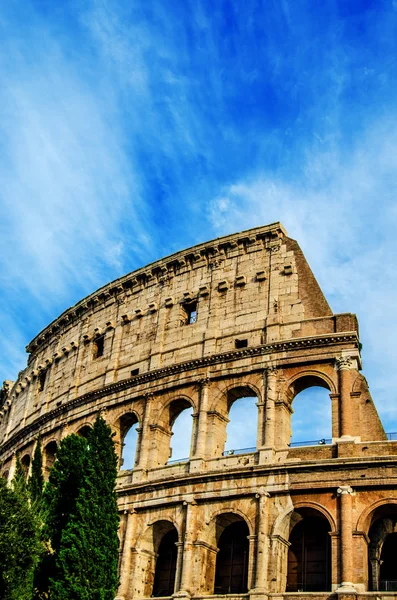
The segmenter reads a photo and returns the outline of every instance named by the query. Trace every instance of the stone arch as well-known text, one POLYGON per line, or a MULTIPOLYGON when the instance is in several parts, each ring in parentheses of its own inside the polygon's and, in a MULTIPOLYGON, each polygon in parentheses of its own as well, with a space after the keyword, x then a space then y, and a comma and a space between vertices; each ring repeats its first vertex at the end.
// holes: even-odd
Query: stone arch
POLYGON ((190 407, 195 411, 197 410, 196 402, 188 395, 183 393, 179 394, 171 395, 162 406, 159 415, 158 423, 166 427, 172 425, 177 417, 183 409, 190 407))
POLYGON ((118 433, 119 447, 119 452, 120 468, 131 469, 136 465, 139 460, 140 444, 140 422, 139 417, 135 410, 130 410, 119 415, 116 429, 118 433))
POLYGON ((156 423, 152 427, 152 448, 156 447, 157 460, 157 464, 164 465, 171 459, 175 460, 189 458, 192 450, 193 434, 193 422, 187 426, 191 431, 190 436, 183 433, 189 446, 184 448, 186 456, 177 456, 179 449, 172 451, 172 443, 176 448, 178 443, 178 438, 173 438, 176 420, 179 419, 183 412, 190 409, 193 415, 196 408, 195 402, 188 395, 178 394, 169 398, 165 404, 163 405, 156 423))
POLYGON ((249 531, 249 535, 255 535, 255 527, 253 523, 251 518, 244 511, 237 507, 233 505, 228 505, 221 508, 216 509, 211 513, 207 522, 208 524, 206 528, 208 542, 211 538, 216 541, 216 532, 215 534, 216 520, 219 519, 223 520, 223 515, 231 515, 240 520, 240 519, 244 520, 247 524, 249 531))
POLYGON ((318 512, 322 514, 327 521, 330 527, 330 533, 336 533, 337 529, 335 520, 331 513, 323 506, 319 503, 315 502, 310 502, 306 501, 304 502, 298 502, 294 504, 294 511, 298 511, 302 509, 311 509, 318 512))
POLYGON ((373 504, 359 516, 358 526, 362 525, 367 536, 368 542, 368 589, 372 591, 396 591, 397 569, 395 558, 397 547, 397 498, 383 499, 373 504))
POLYGON ((383 506, 395 505, 397 510, 397 497, 387 497, 379 500, 373 503, 368 507, 365 508, 360 515, 357 521, 356 530, 358 531, 362 531, 367 534, 372 523, 375 511, 383 506))
POLYGON ((54 463, 56 458, 56 454, 58 446, 58 442, 56 439, 52 439, 48 441, 43 446, 43 459, 44 473, 46 478, 48 478, 50 470, 54 463))
POLYGON ((331 540, 330 535, 332 528, 328 513, 316 503, 307 504, 303 503, 299 507, 295 506, 293 511, 290 515, 288 540, 289 544, 287 560, 287 568, 285 588, 286 592, 318 592, 331 591, 331 567, 332 563, 331 550, 331 540))
POLYGON ((305 389, 314 386, 323 387, 329 390, 333 394, 337 393, 337 385, 328 375, 321 371, 314 369, 305 369, 294 375, 286 382, 286 388, 288 399, 292 402, 295 396, 305 389))
POLYGON ((235 379, 220 388, 217 394, 212 399, 210 410, 212 411, 217 410, 227 415, 233 403, 240 398, 245 397, 254 397, 261 398, 262 392, 255 384, 249 381, 235 379))
POLYGON ((31 457, 29 453, 25 453, 22 457, 21 460, 21 464, 25 474, 25 478, 28 478, 29 473, 31 464, 31 457))
POLYGON ((221 456, 225 449, 227 441, 230 452, 247 447, 256 448, 258 412, 255 403, 260 401, 262 393, 258 386, 249 381, 234 380, 222 387, 212 400, 210 413, 209 430, 209 446, 214 456, 221 456), (241 398, 245 405, 239 416, 239 426, 235 427, 231 424, 230 411, 241 398), (251 434, 247 442, 248 435, 244 435, 241 427, 240 418, 248 413, 251 417, 249 420, 252 427, 251 434), (249 398, 256 399, 256 402, 245 402, 249 398))
POLYGON ((292 502, 279 514, 274 523, 271 532, 272 536, 280 536, 287 540, 291 529, 291 515, 296 511, 303 509, 311 509, 320 513, 321 513, 328 522, 330 527, 330 531, 334 533, 337 531, 335 519, 327 509, 320 504, 315 502, 305 501, 294 503, 292 502))
POLYGON ((88 423, 86 423, 78 428, 76 432, 77 435, 81 437, 87 438, 89 434, 92 429, 92 425, 88 423))
POLYGON ((176 567, 177 549, 176 544, 180 538, 180 533, 173 519, 166 518, 160 519, 156 519, 147 524, 146 529, 137 542, 137 550, 140 556, 140 570, 144 572, 143 593, 144 597, 170 596, 175 591, 176 577, 176 567), (161 593, 165 586, 168 586, 166 592, 168 593, 161 593))
POLYGON ((285 390, 287 402, 290 409, 289 419, 290 429, 290 438, 287 442, 300 442, 304 440, 322 440, 321 443, 325 443, 325 440, 332 438, 333 427, 332 426, 332 411, 331 400, 328 394, 335 394, 337 389, 336 384, 329 375, 315 369, 306 369, 296 374, 286 383, 285 390), (312 412, 313 418, 308 428, 307 418, 306 418, 308 410, 312 412), (323 411, 329 411, 325 420, 323 411))
POLYGON ((213 593, 223 595, 232 593, 237 594, 246 593, 248 589, 249 557, 249 537, 252 531, 249 525, 248 520, 235 510, 231 512, 225 510, 218 511, 212 520, 213 525, 212 529, 214 537, 213 541, 218 550, 215 559, 213 583, 213 593))

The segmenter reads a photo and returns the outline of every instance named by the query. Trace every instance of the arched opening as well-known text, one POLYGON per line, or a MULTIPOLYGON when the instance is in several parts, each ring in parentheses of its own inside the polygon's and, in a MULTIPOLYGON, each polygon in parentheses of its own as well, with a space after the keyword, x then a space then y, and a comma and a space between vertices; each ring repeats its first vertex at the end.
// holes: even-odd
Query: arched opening
POLYGON ((139 422, 137 416, 133 413, 128 413, 121 416, 119 421, 120 431, 121 453, 120 468, 127 470, 133 469, 137 463, 138 455, 139 422))
POLYGON ((397 563, 396 559, 397 553, 397 505, 383 505, 375 510, 369 531, 368 562, 368 586, 370 591, 397 591, 397 563))
POLYGON ((397 591, 397 563, 396 559, 397 555, 397 533, 394 532, 387 535, 383 545, 380 557, 380 590, 389 591, 397 591))
POLYGON ((2 477, 7 481, 8 481, 9 475, 9 471, 7 470, 2 473, 2 477))
POLYGON ((25 454, 22 458, 21 460, 21 464, 23 468, 25 476, 26 479, 28 477, 31 459, 29 454, 25 454))
POLYGON ((77 433, 77 435, 84 438, 88 438, 90 432, 92 428, 88 425, 85 425, 79 429, 77 433))
POLYGON ((329 533, 331 529, 328 520, 319 512, 312 509, 302 509, 293 513, 291 521, 292 527, 289 540, 287 581, 286 592, 319 592, 330 591, 331 587, 331 542, 329 533))
POLYGON ((228 417, 229 421, 226 428, 226 439, 224 449, 224 454, 232 454, 240 452, 251 452, 256 449, 257 439, 257 396, 249 387, 238 387, 228 391, 227 400, 228 417))
POLYGON ((330 391, 326 383, 320 377, 312 376, 306 376, 296 380, 290 390, 293 411, 291 419, 291 445, 312 444, 320 444, 331 443, 332 437, 332 408, 329 395, 330 391))
POLYGON ((230 513, 217 516, 216 524, 218 552, 216 559, 214 594, 239 594, 246 593, 248 589, 248 584, 249 530, 247 524, 240 516, 230 513))
POLYGON ((48 479, 49 472, 55 461, 56 457, 57 448, 57 444, 56 441, 51 441, 45 446, 43 454, 44 456, 44 461, 45 474, 48 479))
POLYGON ((168 462, 177 462, 182 460, 186 460, 190 457, 192 430, 192 418, 193 410, 191 404, 185 399, 179 399, 172 402, 169 407, 169 424, 171 432, 170 453, 168 462))
POLYGON ((177 558, 177 550, 178 534, 176 529, 170 522, 159 522, 154 525, 153 529, 154 545, 157 555, 154 577, 152 596, 157 597, 171 596, 174 592, 177 558))

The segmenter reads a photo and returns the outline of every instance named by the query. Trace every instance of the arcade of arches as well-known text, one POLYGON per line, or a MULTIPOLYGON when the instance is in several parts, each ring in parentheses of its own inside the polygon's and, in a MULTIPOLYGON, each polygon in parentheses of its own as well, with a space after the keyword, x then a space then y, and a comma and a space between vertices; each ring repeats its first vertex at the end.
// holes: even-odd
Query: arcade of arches
POLYGON ((0 393, 1 474, 11 480, 15 469, 15 456, 18 452, 28 475, 37 437, 41 437, 46 477, 55 459, 59 442, 70 433, 86 436, 99 411, 112 428, 120 469, 117 484, 120 517, 119 600, 172 596, 199 599, 206 596, 256 596, 255 600, 284 600, 292 595, 298 599, 326 600, 335 591, 343 600, 396 597, 395 557, 397 550, 397 437, 387 438, 363 374, 357 318, 352 313, 333 314, 296 241, 290 238, 279 222, 205 243, 160 260, 108 284, 63 313, 28 345, 29 361, 13 382, 7 380, 0 393))
MULTIPOLYGON (((200 453, 215 456, 253 450, 267 443, 266 437, 271 437, 259 421, 263 418, 262 404, 257 386, 240 384, 227 389, 216 403, 216 409, 209 411, 211 418, 206 420, 205 431, 199 431, 202 426, 194 401, 190 397, 175 398, 161 410, 147 435, 153 439, 147 443, 153 448, 150 454, 150 465, 157 464, 158 466, 189 459, 200 453), (203 449, 203 442, 208 447, 203 449)), ((304 376, 296 379, 285 392, 283 435, 278 432, 277 441, 279 445, 289 446, 290 442, 299 443, 304 440, 314 440, 319 443, 329 442, 336 425, 332 426, 332 416, 329 385, 319 376, 304 376), (311 419, 306 418, 310 412, 311 419)), ((144 466, 146 456, 142 453, 143 437, 143 428, 138 413, 125 412, 120 416, 116 425, 119 432, 120 448, 120 465, 122 469, 130 469, 144 466)))

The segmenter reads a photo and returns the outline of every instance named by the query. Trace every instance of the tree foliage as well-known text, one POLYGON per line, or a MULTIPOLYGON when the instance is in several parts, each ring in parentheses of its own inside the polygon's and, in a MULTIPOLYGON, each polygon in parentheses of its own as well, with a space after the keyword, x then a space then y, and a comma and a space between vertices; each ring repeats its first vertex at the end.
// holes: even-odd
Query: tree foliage
POLYGON ((26 480, 26 472, 21 462, 20 457, 18 452, 16 455, 16 463, 14 475, 12 482, 12 487, 13 491, 27 502, 28 500, 28 494, 26 480))
POLYGON ((49 582, 50 600, 114 600, 118 582, 117 565, 119 543, 117 533, 119 521, 115 488, 117 473, 117 461, 110 427, 99 416, 86 440, 74 435, 66 437, 60 445, 45 493, 46 501, 48 505, 47 528, 54 554, 53 572, 49 582))
POLYGON ((32 463, 31 475, 28 482, 28 492, 32 505, 38 513, 40 509, 44 485, 43 469, 43 465, 41 445, 40 438, 37 440, 32 463))
POLYGON ((33 578, 34 570, 39 558, 40 549, 39 534, 36 520, 27 500, 25 475, 18 456, 16 472, 11 489, 7 487, 4 479, 0 478, 0 599, 5 600, 31 600, 33 589, 33 578))

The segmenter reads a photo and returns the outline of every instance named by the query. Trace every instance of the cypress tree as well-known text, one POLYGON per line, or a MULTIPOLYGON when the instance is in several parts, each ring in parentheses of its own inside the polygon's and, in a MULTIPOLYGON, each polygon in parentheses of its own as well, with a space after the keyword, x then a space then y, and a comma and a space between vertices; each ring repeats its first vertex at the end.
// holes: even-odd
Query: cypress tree
POLYGON ((98 417, 87 439, 88 443, 86 455, 85 471, 74 511, 62 532, 59 550, 56 561, 56 577, 52 578, 50 585, 51 600, 113 600, 116 592, 118 583, 117 566, 119 541, 117 534, 119 521, 115 488, 117 473, 117 460, 110 428, 102 418, 98 417))
POLYGON ((13 482, 12 489, 8 488, 3 478, 0 478, 0 599, 5 600, 31 600, 33 589, 33 576, 35 567, 37 563, 40 551, 39 533, 36 520, 27 501, 26 481, 23 487, 24 472, 18 456, 16 473, 13 482))
POLYGON ((44 488, 43 497, 43 515, 44 523, 42 535, 46 542, 47 550, 43 557, 35 578, 35 598, 48 598, 49 588, 54 585, 54 581, 62 580, 62 575, 59 571, 57 563, 61 548, 61 542, 64 532, 76 510, 76 504, 81 490, 83 479, 85 475, 87 458, 87 441, 82 437, 72 434, 62 440, 57 451, 56 460, 50 472, 49 480, 44 488))
POLYGON ((40 509, 44 485, 43 468, 41 445, 40 439, 38 437, 33 457, 31 475, 28 482, 28 489, 29 495, 32 505, 36 509, 37 513, 40 509))
POLYGON ((11 483, 13 491, 27 502, 28 496, 26 478, 26 473, 22 465, 19 454, 18 452, 16 455, 16 465, 14 475, 11 483))

